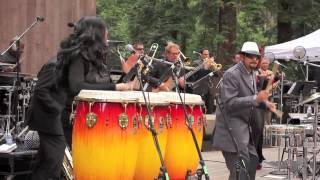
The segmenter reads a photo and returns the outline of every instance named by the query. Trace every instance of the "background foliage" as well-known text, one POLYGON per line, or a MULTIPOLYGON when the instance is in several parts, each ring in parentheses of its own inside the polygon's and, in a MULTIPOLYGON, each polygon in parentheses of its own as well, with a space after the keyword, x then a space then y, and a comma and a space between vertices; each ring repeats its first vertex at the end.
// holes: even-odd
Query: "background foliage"
MULTIPOLYGON (((241 47, 242 43, 246 41, 255 41, 262 47, 294 39, 300 37, 318 29, 320 26, 320 14, 318 10, 320 7, 320 2, 316 0, 306 0, 302 1, 298 0, 134 0, 97 0, 97 14, 106 20, 109 30, 109 39, 123 40, 127 43, 132 43, 136 41, 141 41, 145 43, 145 47, 147 51, 150 46, 153 42, 158 42, 160 46, 158 58, 164 46, 167 41, 175 41, 182 47, 182 51, 185 55, 194 59, 198 58, 192 51, 199 51, 204 47, 209 48, 216 60, 224 65, 231 63, 232 57, 241 47)), ((295 64, 289 64, 288 74, 290 78, 294 79, 301 78, 301 73, 295 64)))

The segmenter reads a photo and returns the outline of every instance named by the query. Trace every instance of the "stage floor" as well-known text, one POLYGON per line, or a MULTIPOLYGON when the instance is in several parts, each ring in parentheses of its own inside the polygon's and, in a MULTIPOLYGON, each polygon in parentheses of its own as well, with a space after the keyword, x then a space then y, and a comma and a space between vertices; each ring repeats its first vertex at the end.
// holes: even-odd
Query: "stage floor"
MULTIPOLYGON (((203 157, 206 161, 205 160, 207 167, 208 165, 208 170, 210 177, 210 179, 219 180, 226 180, 228 179, 228 175, 229 173, 226 167, 222 153, 219 151, 210 150, 210 151, 203 152, 203 157)), ((274 162, 278 160, 278 148, 263 148, 263 153, 266 159, 263 163, 262 165, 262 169, 257 171, 256 178, 257 180, 261 180, 282 179, 286 179, 288 178, 284 175, 278 175, 279 178, 273 177, 265 177, 266 175, 270 175, 270 172, 276 170, 277 166, 272 166, 272 164, 277 164, 274 162)), ((287 159, 287 153, 286 152, 283 159, 287 159)), ((293 179, 291 174, 291 179, 295 180, 300 178, 295 177, 293 179)), ((309 176, 308 179, 311 179, 311 176, 309 176)), ((319 161, 319 155, 317 158, 318 158, 319 161)), ((282 150, 281 148, 281 152, 282 154, 282 150)))

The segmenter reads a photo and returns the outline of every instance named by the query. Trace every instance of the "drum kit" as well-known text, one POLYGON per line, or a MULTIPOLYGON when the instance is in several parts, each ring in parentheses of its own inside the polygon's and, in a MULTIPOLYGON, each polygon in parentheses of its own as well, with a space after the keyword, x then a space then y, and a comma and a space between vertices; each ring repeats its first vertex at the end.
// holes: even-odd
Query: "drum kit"
POLYGON ((301 157, 302 159, 300 160, 297 159, 297 163, 298 168, 295 169, 297 171, 295 173, 297 175, 298 173, 302 179, 307 179, 308 172, 310 172, 312 176, 312 179, 316 179, 316 176, 319 176, 320 170, 318 166, 317 156, 320 151, 320 146, 317 145, 319 144, 318 122, 319 115, 318 115, 318 109, 319 98, 320 98, 320 93, 317 92, 313 94, 299 103, 297 103, 296 107, 309 105, 307 107, 309 107, 306 114, 290 113, 291 118, 295 118, 298 117, 299 119, 305 119, 301 120, 299 125, 291 125, 291 124, 276 124, 276 125, 266 125, 266 138, 272 146, 279 146, 278 160, 279 160, 278 169, 277 171, 274 171, 274 174, 287 174, 288 180, 293 170, 294 159, 291 158, 294 157, 292 153, 296 152, 297 158, 301 157), (287 172, 281 172, 280 165, 283 159, 284 152, 287 152, 288 154, 287 164, 286 164, 287 172), (282 151, 282 157, 280 161, 280 146, 284 144, 283 151, 282 151), (299 148, 301 149, 302 155, 299 155, 299 148), (312 155, 308 156, 308 152, 310 151, 312 155), (309 122, 307 124, 303 124, 303 122, 309 122), (312 150, 311 152, 308 148, 311 148, 312 150), (310 103, 313 103, 311 106, 310 103))
MULTIPOLYGON (((30 74, 23 73, 19 73, 18 80, 16 72, 0 72, 0 141, 5 140, 11 142, 12 138, 22 138, 21 132, 23 129, 25 119, 27 109, 28 109, 32 91, 35 86, 36 78, 30 74)), ((0 63, 1 66, 8 66, 13 64, 0 63)))
POLYGON ((168 175, 172 179, 186 179, 186 177, 197 174, 199 158, 193 138, 188 128, 192 128, 197 142, 201 147, 203 132, 203 126, 205 122, 203 111, 203 103, 200 96, 191 94, 181 94, 185 103, 181 103, 178 93, 170 92, 146 93, 147 103, 141 92, 106 91, 90 90, 82 90, 75 99, 76 108, 73 112, 74 116, 72 149, 74 173, 75 177, 79 179, 102 179, 106 177, 110 179, 156 179, 161 171, 161 158, 158 157, 158 149, 154 142, 158 142, 159 147, 168 175), (157 141, 154 141, 154 137, 150 128, 154 128, 157 136, 157 141), (185 118, 184 109, 184 105, 186 106, 185 110, 189 118, 185 118), (150 104, 151 114, 151 118, 148 110, 150 104))

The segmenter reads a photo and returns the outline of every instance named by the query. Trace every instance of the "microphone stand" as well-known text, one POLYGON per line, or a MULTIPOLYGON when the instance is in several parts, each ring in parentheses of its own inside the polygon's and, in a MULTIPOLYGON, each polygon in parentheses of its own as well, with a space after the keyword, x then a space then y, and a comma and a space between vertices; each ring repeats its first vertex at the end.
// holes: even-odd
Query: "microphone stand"
MULTIPOLYGON (((164 159, 162 154, 157 136, 157 133, 152 122, 152 118, 151 107, 150 102, 148 102, 146 97, 145 92, 143 88, 141 72, 137 69, 136 70, 136 74, 139 81, 140 86, 147 109, 148 115, 148 121, 150 126, 149 129, 152 135, 153 139, 158 155, 160 159, 161 166, 159 175, 157 179, 160 180, 168 180, 170 179, 166 168, 165 166, 164 159)), ((142 65, 140 58, 139 59, 137 63, 137 64, 142 65)))
POLYGON ((226 127, 228 130, 230 136, 232 140, 232 142, 236 150, 236 153, 238 157, 238 161, 235 163, 236 171, 236 180, 240 180, 240 171, 242 168, 246 174, 248 179, 250 179, 250 176, 248 171, 247 170, 246 165, 243 158, 240 153, 239 149, 238 144, 231 130, 233 130, 230 127, 229 120, 225 118, 224 112, 223 111, 221 107, 220 99, 217 97, 216 99, 218 107, 221 111, 222 116, 225 123, 226 127))
MULTIPOLYGON (((21 86, 20 73, 20 58, 21 54, 17 57, 16 68, 16 78, 13 89, 14 93, 13 94, 14 99, 13 103, 14 107, 16 121, 13 122, 15 123, 14 126, 15 126, 17 122, 18 119, 19 121, 19 113, 18 109, 19 95, 18 91, 19 91, 21 86)), ((45 19, 42 17, 36 17, 35 19, 29 27, 13 41, 6 50, 1 53, 1 56, 8 52, 9 49, 13 47, 12 46, 16 44, 23 38, 25 34, 31 30, 34 26, 40 22, 41 22, 45 19)), ((20 48, 18 44, 17 47, 17 52, 20 52, 20 48)), ((10 124, 7 125, 10 126, 10 124)), ((10 136, 12 135, 10 134, 10 135, 8 134, 10 136)), ((12 117, 7 117, 10 118, 12 117)), ((11 111, 10 109, 9 111, 11 111)), ((11 132, 7 132, 9 133, 11 132)))
MULTIPOLYGON (((203 175, 204 175, 205 179, 207 180, 211 179, 209 177, 207 166, 206 166, 200 150, 200 148, 195 135, 194 131, 192 127, 193 126, 188 123, 186 123, 188 129, 191 133, 199 158, 200 161, 199 162, 201 167, 199 169, 198 168, 196 172, 198 179, 199 180, 201 180, 203 175)), ((172 74, 176 88, 178 94, 182 105, 185 118, 186 122, 188 122, 188 115, 187 115, 185 102, 183 100, 181 96, 180 91, 178 87, 178 76, 175 72, 173 69, 172 74)))

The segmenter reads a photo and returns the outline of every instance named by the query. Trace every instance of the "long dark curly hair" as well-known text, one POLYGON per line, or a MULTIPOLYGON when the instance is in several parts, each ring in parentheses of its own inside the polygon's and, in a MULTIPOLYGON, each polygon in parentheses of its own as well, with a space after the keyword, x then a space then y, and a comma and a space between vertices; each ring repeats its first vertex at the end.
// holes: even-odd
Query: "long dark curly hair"
POLYGON ((107 53, 107 47, 105 41, 105 34, 107 30, 106 26, 104 22, 100 17, 92 16, 85 16, 79 20, 76 24, 72 24, 74 31, 66 39, 62 41, 60 45, 60 49, 57 55, 57 65, 58 83, 64 87, 68 86, 67 78, 68 74, 68 68, 71 62, 81 57, 91 65, 95 66, 99 74, 100 73, 104 73, 105 69, 105 65, 107 53))

